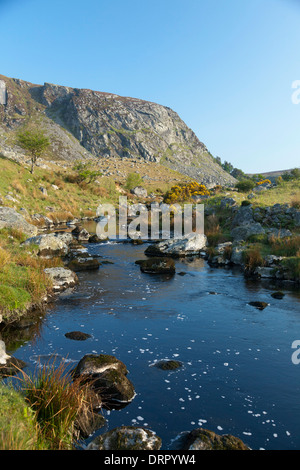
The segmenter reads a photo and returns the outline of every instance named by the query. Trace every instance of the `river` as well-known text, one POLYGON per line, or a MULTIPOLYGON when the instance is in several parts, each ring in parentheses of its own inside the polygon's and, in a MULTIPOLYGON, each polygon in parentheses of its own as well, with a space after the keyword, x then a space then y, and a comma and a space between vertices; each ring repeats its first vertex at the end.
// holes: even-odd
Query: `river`
POLYGON ((136 260, 145 258, 144 252, 146 245, 134 246, 129 243, 108 243, 89 245, 89 253, 100 255, 109 263, 101 265, 99 270, 78 273, 80 283, 73 291, 62 293, 41 322, 38 335, 23 343, 13 354, 28 363, 28 369, 33 371, 41 357, 46 360, 49 355, 56 354, 74 365, 86 354, 112 354, 125 363, 129 371, 128 377, 135 386, 136 396, 130 404, 121 410, 103 411, 108 423, 93 436, 122 425, 135 425, 144 426, 156 432, 162 439, 162 449, 169 449, 173 440, 179 433, 201 427, 223 434, 231 434, 242 439, 252 449, 280 450, 300 449, 300 366, 292 363, 292 343, 300 338, 300 291, 291 284, 279 287, 286 293, 282 300, 272 299, 271 293, 280 289, 274 285, 246 280, 240 270, 224 269, 213 269, 202 259, 176 261, 177 273, 184 271, 184 276, 165 277, 158 275, 142 274, 136 260), (164 371, 152 366, 156 361, 168 358, 183 362, 183 367, 174 371, 164 371), (81 342, 66 339, 65 333, 78 330, 92 335, 91 339, 81 342), (259 300, 270 304, 261 312, 247 303, 259 300))

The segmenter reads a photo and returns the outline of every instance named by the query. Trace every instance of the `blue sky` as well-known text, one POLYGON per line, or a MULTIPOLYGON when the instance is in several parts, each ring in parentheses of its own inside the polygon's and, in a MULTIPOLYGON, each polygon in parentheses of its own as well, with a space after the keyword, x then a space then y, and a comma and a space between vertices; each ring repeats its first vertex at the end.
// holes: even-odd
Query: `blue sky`
POLYGON ((0 0, 1 74, 37 83, 48 82, 80 88, 86 88, 139 98, 159 103, 174 109, 213 154, 250 173, 300 167, 300 104, 292 103, 292 83, 300 79, 300 0, 84 0, 0 0))

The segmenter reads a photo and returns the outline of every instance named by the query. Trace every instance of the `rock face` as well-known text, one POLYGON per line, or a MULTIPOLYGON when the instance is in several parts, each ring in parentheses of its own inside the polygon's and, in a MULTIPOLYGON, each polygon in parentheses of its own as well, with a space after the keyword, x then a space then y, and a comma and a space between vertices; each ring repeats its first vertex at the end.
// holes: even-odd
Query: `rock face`
POLYGON ((113 94, 83 89, 78 89, 46 83, 42 86, 0 75, 7 91, 7 105, 0 110, 0 122, 7 130, 22 125, 24 116, 29 118, 38 112, 41 118, 41 124, 49 134, 56 136, 51 143, 52 153, 65 160, 76 160, 89 157, 108 157, 135 158, 158 162, 189 176, 209 187, 219 184, 224 185, 234 185, 236 180, 223 170, 214 160, 206 147, 172 109, 158 104, 133 98, 123 97, 113 94))
POLYGON ((145 254, 149 256, 164 256, 177 258, 195 255, 199 255, 201 250, 206 246, 206 236, 201 234, 194 234, 187 236, 180 239, 172 239, 159 242, 151 245, 146 249, 145 254))
POLYGON ((23 216, 11 208, 5 207, 0 207, 0 229, 5 228, 12 228, 17 229, 29 236, 35 236, 38 232, 37 228, 27 222, 23 216))
POLYGON ((147 429, 130 426, 124 426, 112 430, 98 437, 88 445, 88 450, 132 450, 159 450, 161 447, 161 439, 152 431, 147 429))
POLYGON ((178 450, 188 450, 192 451, 196 450, 213 451, 219 450, 220 451, 247 451, 251 450, 239 439, 231 435, 223 435, 223 436, 215 434, 214 432, 200 428, 192 431, 188 433, 183 433, 177 440, 177 446, 176 446, 178 450))

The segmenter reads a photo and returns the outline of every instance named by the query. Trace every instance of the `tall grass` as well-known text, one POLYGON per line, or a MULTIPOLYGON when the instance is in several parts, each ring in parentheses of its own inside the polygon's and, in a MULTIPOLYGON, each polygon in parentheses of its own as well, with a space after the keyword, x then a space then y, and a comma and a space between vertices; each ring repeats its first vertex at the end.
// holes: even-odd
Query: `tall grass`
POLYGON ((40 429, 40 436, 50 450, 69 450, 73 448, 74 438, 76 430, 76 420, 83 407, 86 406, 86 390, 82 385, 80 381, 73 381, 67 372, 65 364, 61 363, 57 368, 54 362, 39 369, 36 377, 32 378, 25 374, 23 378, 23 386, 26 400, 33 411, 40 429))

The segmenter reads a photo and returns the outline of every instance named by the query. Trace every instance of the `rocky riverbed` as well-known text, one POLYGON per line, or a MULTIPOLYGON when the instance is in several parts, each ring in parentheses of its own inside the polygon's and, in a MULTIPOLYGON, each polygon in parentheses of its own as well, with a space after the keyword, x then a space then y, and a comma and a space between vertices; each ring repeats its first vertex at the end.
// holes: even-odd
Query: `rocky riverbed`
MULTIPOLYGON (((52 355, 68 364, 71 370, 76 370, 85 358, 114 356, 115 363, 122 363, 120 372, 130 393, 127 398, 109 386, 110 374, 115 381, 116 371, 109 368, 91 373, 101 386, 109 391, 106 398, 114 396, 121 407, 108 404, 101 411, 107 423, 87 438, 86 445, 102 449, 111 438, 111 432, 116 429, 143 429, 137 433, 138 439, 149 437, 152 444, 166 450, 178 443, 177 437, 197 429, 208 429, 217 436, 232 435, 242 440, 249 448, 299 448, 297 431, 299 419, 298 394, 298 370, 291 360, 291 346, 298 327, 299 291, 291 286, 280 283, 283 296, 279 298, 273 295, 279 290, 278 281, 271 283, 244 278, 238 268, 230 267, 216 271, 202 257, 174 258, 175 273, 145 273, 135 261, 152 260, 144 254, 148 246, 129 243, 90 243, 86 240, 80 249, 74 233, 67 250, 84 249, 84 258, 99 260, 98 269, 76 271, 76 284, 63 284, 59 295, 45 317, 16 329, 13 334, 2 331, 7 354, 25 362, 27 371, 33 370, 40 363, 47 363, 52 355), (264 309, 254 306, 253 302, 263 302, 264 309), (158 440, 153 439, 153 430, 158 440)), ((55 274, 61 279, 65 279, 65 272, 55 274)), ((201 446, 199 435, 194 433, 197 444, 201 446)), ((60 234, 59 241, 64 237, 66 242, 71 237, 60 234)), ((216 443, 220 442, 212 433, 211 438, 216 443)))

